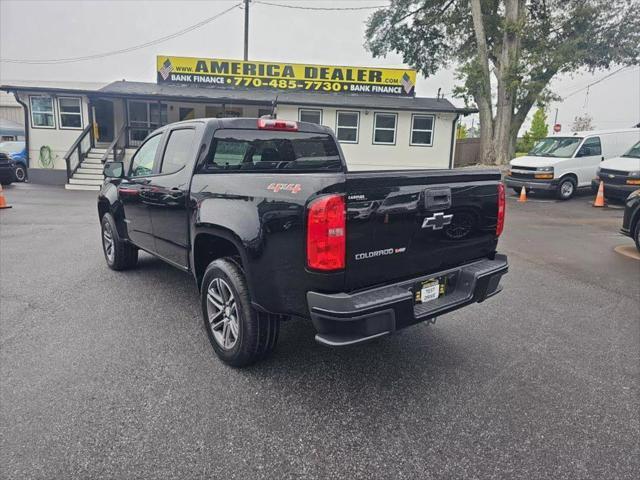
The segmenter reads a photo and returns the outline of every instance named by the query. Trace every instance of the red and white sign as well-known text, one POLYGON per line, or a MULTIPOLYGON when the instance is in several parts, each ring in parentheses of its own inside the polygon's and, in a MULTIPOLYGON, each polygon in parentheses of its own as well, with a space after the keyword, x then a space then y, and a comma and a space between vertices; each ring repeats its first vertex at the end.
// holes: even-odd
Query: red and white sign
POLYGON ((553 129, 555 133, 559 133, 561 130, 561 124, 557 123, 556 123, 553 128, 553 129))

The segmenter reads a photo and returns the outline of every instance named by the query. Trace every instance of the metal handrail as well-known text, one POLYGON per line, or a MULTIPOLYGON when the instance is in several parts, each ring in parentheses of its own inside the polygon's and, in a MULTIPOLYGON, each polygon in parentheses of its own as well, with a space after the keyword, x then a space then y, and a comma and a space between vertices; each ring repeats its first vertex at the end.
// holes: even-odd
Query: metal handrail
POLYGON ((129 125, 124 124, 114 139, 109 145, 106 150, 101 159, 102 164, 107 163, 109 155, 113 152, 113 161, 118 161, 124 157, 125 150, 126 146, 119 147, 121 139, 126 139, 126 134, 129 129, 129 125))
POLYGON ((88 134, 90 136, 91 144, 93 144, 93 124, 89 124, 84 128, 82 132, 72 145, 64 157, 67 173, 67 181, 71 178, 78 168, 82 162, 83 157, 82 146, 82 142, 88 134), (71 157, 77 150, 78 160, 76 165, 72 169, 71 164, 71 157))

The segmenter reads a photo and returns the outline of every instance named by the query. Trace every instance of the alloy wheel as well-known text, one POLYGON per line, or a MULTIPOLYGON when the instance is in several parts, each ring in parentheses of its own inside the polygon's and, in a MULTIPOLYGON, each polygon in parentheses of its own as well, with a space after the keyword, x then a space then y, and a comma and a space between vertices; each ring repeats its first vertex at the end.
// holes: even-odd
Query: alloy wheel
POLYGON ((15 170, 15 174, 16 180, 20 182, 24 182, 26 178, 26 171, 21 167, 17 167, 15 170))
POLYGON ((214 338, 220 347, 226 350, 232 349, 238 341, 239 333, 239 318, 236 300, 232 291, 228 284, 222 278, 214 278, 209 285, 207 292, 207 314, 209 321, 209 326, 214 338))
POLYGON ((114 263, 115 254, 113 234, 110 223, 105 221, 103 228, 103 245, 106 257, 110 263, 114 263))

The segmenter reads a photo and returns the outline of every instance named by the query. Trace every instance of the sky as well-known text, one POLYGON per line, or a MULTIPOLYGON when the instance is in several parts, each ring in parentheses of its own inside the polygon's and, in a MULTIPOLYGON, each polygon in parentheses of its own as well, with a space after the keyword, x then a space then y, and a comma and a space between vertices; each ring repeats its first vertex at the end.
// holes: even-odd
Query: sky
MULTIPOLYGON (((147 42, 195 24, 236 4, 240 0, 166 0, 146 1, 104 0, 100 1, 0 0, 0 58, 29 59, 67 58, 107 52, 147 42)), ((343 11, 319 11, 282 8, 255 3, 250 8, 249 59, 287 62, 407 68, 399 55, 390 55, 386 58, 374 58, 363 46, 366 20, 373 10, 343 11)), ((236 8, 213 22, 169 41, 131 52, 93 60, 57 65, 32 65, 0 63, 0 84, 23 80, 40 81, 108 82, 120 79, 155 82, 155 55, 167 55, 242 59, 244 10, 236 8)), ((557 110, 557 120, 567 132, 575 116, 587 114, 592 116, 594 126, 600 129, 624 128, 640 122, 640 67, 633 67, 621 71, 601 82, 548 107, 549 124, 553 124, 557 110)), ((461 100, 451 98, 450 93, 456 84, 455 73, 452 67, 428 78, 419 78, 416 88, 417 96, 435 97, 439 88, 456 104, 462 106, 461 100)), ((586 72, 555 78, 550 86, 556 94, 566 96, 610 74, 619 66, 608 71, 586 72)), ((268 0, 275 3, 307 7, 361 7, 386 5, 388 0, 268 0)), ((462 121, 470 126, 477 118, 467 117, 462 121)))

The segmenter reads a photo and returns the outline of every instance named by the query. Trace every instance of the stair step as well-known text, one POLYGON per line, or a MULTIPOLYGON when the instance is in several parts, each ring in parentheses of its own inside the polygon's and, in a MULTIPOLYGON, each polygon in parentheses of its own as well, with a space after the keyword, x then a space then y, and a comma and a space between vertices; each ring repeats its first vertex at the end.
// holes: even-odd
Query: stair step
POLYGON ((66 184, 64 189, 71 190, 83 190, 94 191, 98 191, 100 190, 100 186, 91 185, 71 184, 66 184))
POLYGON ((79 168, 74 175, 74 176, 78 174, 83 175, 98 175, 102 177, 104 177, 104 175, 102 175, 102 170, 97 170, 94 168, 79 168))
POLYGON ((86 173, 77 171, 73 176, 74 177, 71 178, 85 180, 83 179, 98 180, 104 180, 104 175, 101 173, 86 173))
POLYGON ((82 162, 79 168, 84 168, 101 171, 104 169, 103 164, 96 164, 92 163, 82 162))
POLYGON ((108 150, 105 148, 93 148, 89 151, 94 152, 104 153, 108 150))
POLYGON ((83 160, 83 163, 88 163, 93 164, 102 165, 101 159, 97 158, 92 158, 88 157, 83 160))
POLYGON ((72 178, 68 180, 70 184, 74 184, 93 185, 100 186, 104 183, 102 179, 80 179, 73 177, 72 178))

